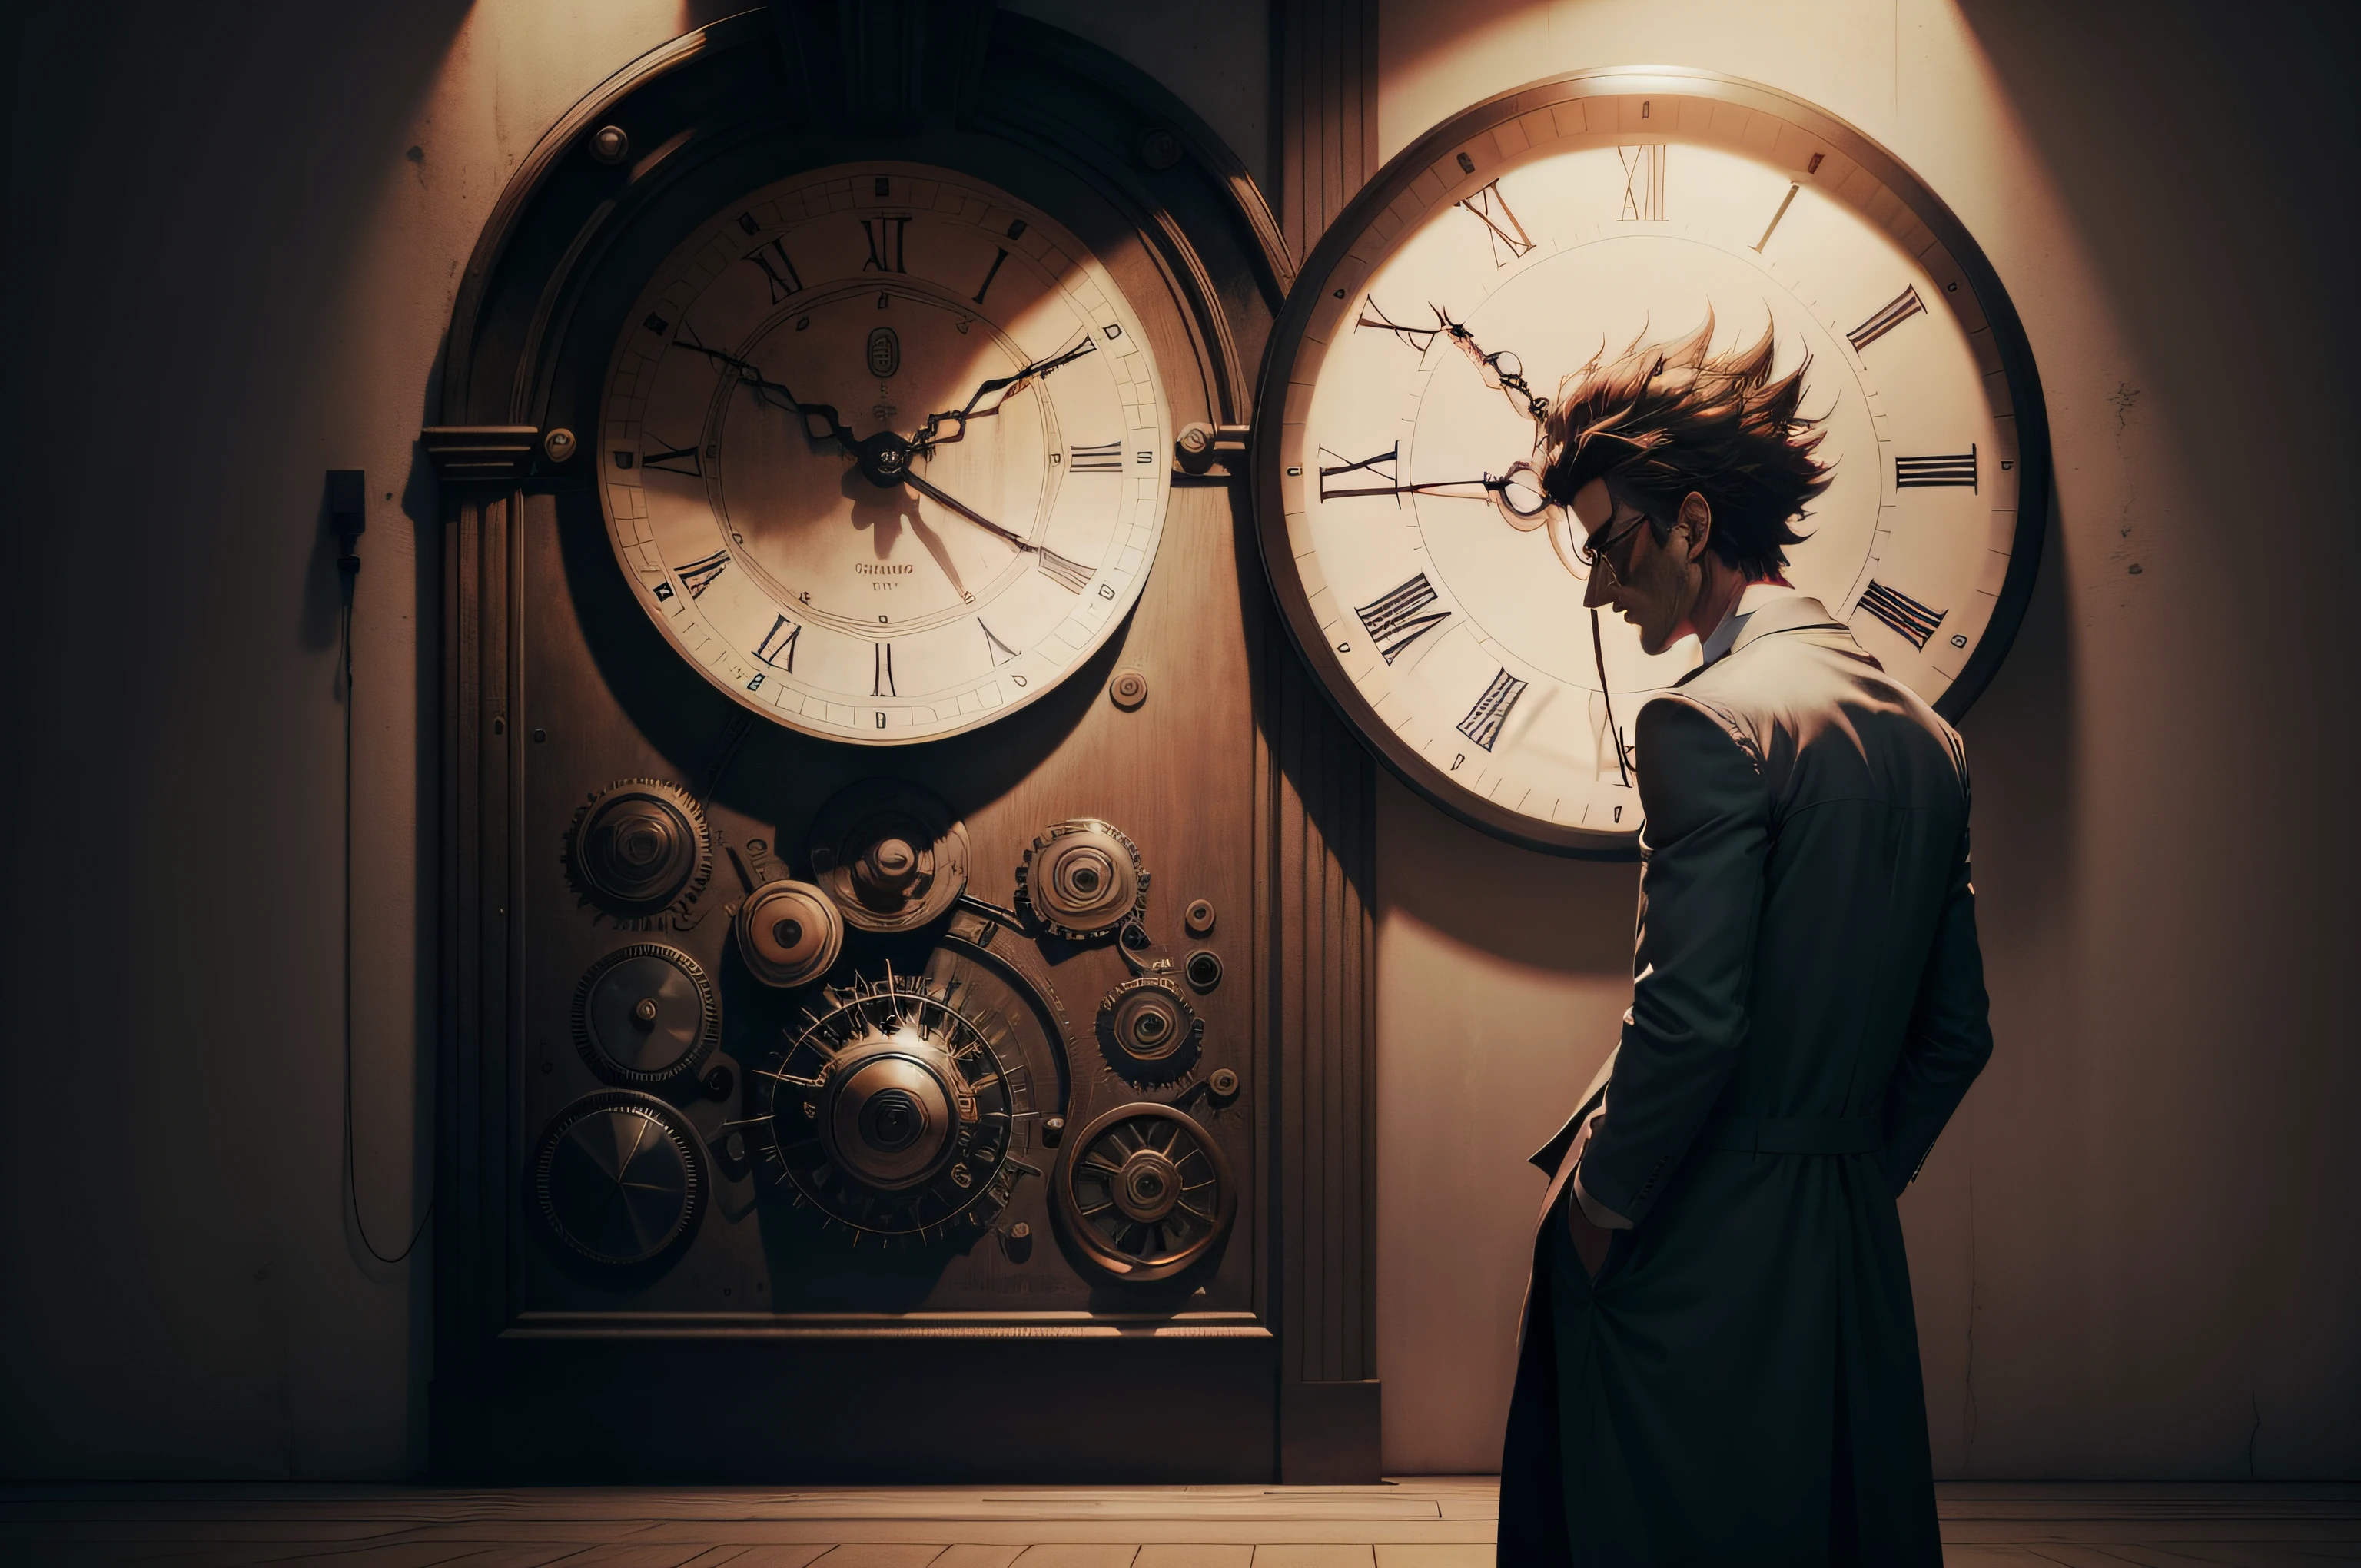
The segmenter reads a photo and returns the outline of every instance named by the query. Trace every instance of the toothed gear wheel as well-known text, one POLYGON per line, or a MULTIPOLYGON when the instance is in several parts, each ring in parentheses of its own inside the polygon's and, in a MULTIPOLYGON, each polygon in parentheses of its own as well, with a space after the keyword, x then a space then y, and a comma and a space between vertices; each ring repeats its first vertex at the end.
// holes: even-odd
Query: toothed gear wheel
POLYGON ((719 1003, 706 970, 691 955, 665 945, 641 942, 608 954, 590 968, 577 984, 573 1005, 573 1027, 577 1048, 593 1070, 612 1082, 653 1085, 696 1070, 714 1049, 720 1031, 719 1003))
POLYGON ((1167 1084, 1180 1080, 1193 1069, 1199 1058, 1204 1024, 1174 983, 1156 976, 1130 980, 1108 992, 1100 1004, 1096 1026, 1104 1057, 1118 1074, 1137 1085, 1167 1084))
POLYGON ((701 1214, 707 1187, 697 1134, 671 1105, 641 1093, 610 1090, 577 1100, 559 1113, 544 1133, 532 1168, 532 1194, 541 1216, 559 1241, 594 1262, 620 1268, 649 1263, 685 1243, 701 1214))
POLYGON ((1144 916, 1150 877, 1133 841, 1114 826, 1098 819, 1080 818, 1056 823, 1033 842, 1017 872, 1017 894, 1046 930, 1071 939, 1086 939, 1107 934, 1144 916))
POLYGON ((1011 1030, 1020 1026, 1006 983, 954 962, 917 977, 892 973, 825 993, 824 1004, 795 1037, 774 1069, 763 1069, 772 1159, 820 1216, 861 1234, 928 1239, 943 1235, 959 1221, 980 1225, 1005 1204, 1021 1164, 1011 1160, 1018 1117, 1032 1110, 1030 1076, 1011 1030))
POLYGON ((733 926, 740 954, 751 974, 766 985, 785 989, 805 986, 825 975, 840 958, 845 942, 845 924, 837 904, 822 889, 811 883, 784 880, 765 883, 748 895, 739 908, 733 926))
POLYGON ((576 814, 566 839, 566 861, 570 879, 580 894, 620 917, 645 920, 692 903, 711 878, 712 839, 702 808, 686 790, 667 781, 631 778, 594 792, 576 814))
POLYGON ((1094 1266, 1126 1282, 1151 1282, 1176 1275, 1204 1259, 1226 1232, 1235 1216, 1236 1195, 1227 1161, 1209 1132, 1187 1113, 1166 1104, 1141 1102, 1114 1108, 1069 1141, 1054 1181, 1059 1214, 1077 1246, 1094 1266))

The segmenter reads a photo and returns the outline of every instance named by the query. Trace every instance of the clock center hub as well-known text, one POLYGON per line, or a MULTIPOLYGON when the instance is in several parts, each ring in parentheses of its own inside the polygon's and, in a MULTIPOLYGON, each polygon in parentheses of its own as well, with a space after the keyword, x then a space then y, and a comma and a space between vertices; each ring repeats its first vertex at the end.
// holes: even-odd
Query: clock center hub
POLYGON ((908 473, 910 448, 906 441, 894 432, 879 432, 858 444, 855 454, 860 470, 869 483, 881 488, 893 488, 900 486, 908 473))

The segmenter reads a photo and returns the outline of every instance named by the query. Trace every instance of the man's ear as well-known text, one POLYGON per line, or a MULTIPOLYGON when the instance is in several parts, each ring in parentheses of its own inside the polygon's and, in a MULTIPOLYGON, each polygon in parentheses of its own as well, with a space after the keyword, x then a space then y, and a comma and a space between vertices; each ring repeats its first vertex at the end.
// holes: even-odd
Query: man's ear
POLYGON ((1713 521, 1710 505, 1701 494, 1693 490, 1684 497, 1675 521, 1687 527, 1689 537, 1686 554, 1690 560, 1697 560, 1707 549, 1712 532, 1713 521))

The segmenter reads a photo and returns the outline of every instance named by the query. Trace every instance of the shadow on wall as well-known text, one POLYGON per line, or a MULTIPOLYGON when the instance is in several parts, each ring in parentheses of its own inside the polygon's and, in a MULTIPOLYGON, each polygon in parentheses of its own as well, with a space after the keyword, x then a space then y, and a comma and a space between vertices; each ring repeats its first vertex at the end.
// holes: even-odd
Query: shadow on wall
MULTIPOLYGON (((0 1392, 0 1470, 19 1477, 394 1474, 423 1373, 423 1274, 364 1268, 339 1207, 343 718, 335 680, 337 576, 319 537, 322 470, 349 464, 375 411, 346 291, 382 235, 378 205, 469 6, 441 0, 394 8, 43 7, 16 27, 11 249, 29 278, 5 419, 25 453, 8 528, 16 574, 5 620, 16 688, 5 729, 27 757, 60 760, 44 790, 75 827, 27 838, 11 884, 44 890, 37 904, 12 904, 4 962, 23 1038, 82 1042, 17 1062, 0 1187, 40 1199, 9 1205, 0 1241, 24 1289, 0 1290, 0 1335, 44 1350, 21 1363, 0 1392), (198 866, 202 908, 188 935, 127 954, 116 939, 125 892, 198 866), (107 1136, 60 1145, 53 1131, 97 1113, 107 1136), (107 620, 137 634, 95 636, 92 594, 104 583, 107 620)), ((401 475, 372 463, 370 575, 379 602, 403 598, 388 492, 401 475)), ((400 1206, 412 1150, 370 1148, 376 1212, 400 1206)), ((395 1099, 413 1049, 395 1037, 379 1100, 395 1099)), ((412 672, 382 657, 361 678, 395 693, 412 672)), ((416 860, 401 804, 401 874, 416 860)))
POLYGON ((1385 773, 1379 775, 1378 1341, 1387 1411, 1384 1462, 1389 1473, 1482 1473, 1497 1469, 1541 1177, 1524 1158, 1561 1124, 1612 1044, 1630 997, 1637 866, 1576 861, 1524 850, 1458 824, 1385 773))

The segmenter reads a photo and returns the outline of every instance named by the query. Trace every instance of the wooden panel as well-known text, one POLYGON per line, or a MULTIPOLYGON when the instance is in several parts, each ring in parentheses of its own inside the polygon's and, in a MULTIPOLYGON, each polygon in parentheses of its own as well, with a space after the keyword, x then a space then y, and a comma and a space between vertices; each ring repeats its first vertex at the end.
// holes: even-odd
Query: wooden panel
POLYGON ((1377 86, 1378 7, 1374 0, 1279 0, 1274 5, 1274 155, 1279 222, 1290 251, 1299 259, 1305 257, 1334 217, 1378 169, 1377 86))
MULTIPOLYGON (((1270 823, 1268 872, 1279 1160, 1278 1192, 1282 1384, 1280 1462, 1282 1480, 1332 1482, 1377 1479, 1377 1401, 1374 1318, 1374 762, 1335 715, 1272 614, 1263 635, 1270 653, 1263 695, 1270 823)), ((1292 253, 1301 258, 1377 167, 1375 0, 1283 0, 1274 8, 1276 166, 1280 225, 1292 253)))

